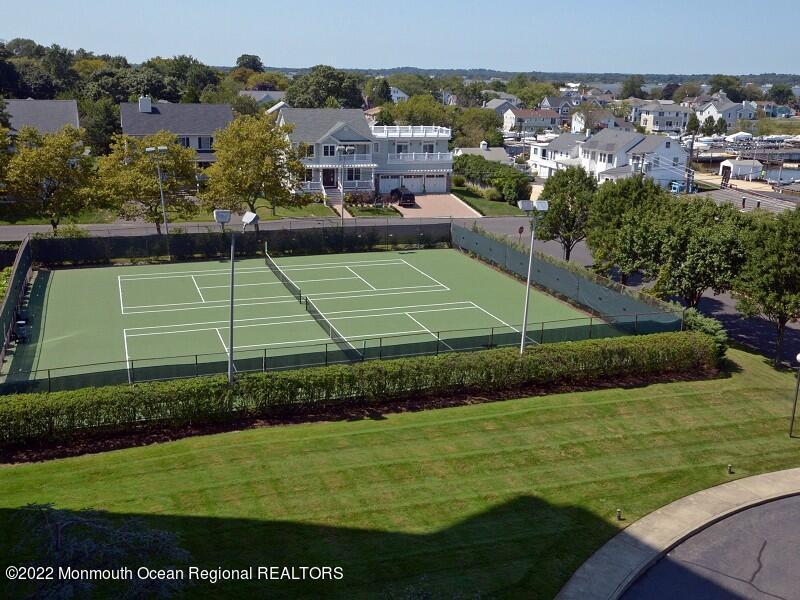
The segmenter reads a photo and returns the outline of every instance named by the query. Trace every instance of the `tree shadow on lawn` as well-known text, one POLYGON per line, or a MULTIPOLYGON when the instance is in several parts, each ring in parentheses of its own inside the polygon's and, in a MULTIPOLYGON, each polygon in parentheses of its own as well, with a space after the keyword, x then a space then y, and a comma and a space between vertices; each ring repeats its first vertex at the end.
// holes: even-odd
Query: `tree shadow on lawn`
MULTIPOLYGON (((185 588, 189 595, 294 597, 298 596, 412 598, 553 597, 573 572, 598 546, 618 532, 614 525, 579 507, 554 505, 534 497, 521 496, 437 532, 419 534, 268 520, 157 515, 111 514, 112 518, 141 517, 149 527, 177 535, 178 545, 192 555, 184 567, 240 569, 261 566, 321 566, 342 567, 345 576, 339 581, 241 581, 212 584, 195 582, 185 588)), ((30 531, 20 527, 19 511, 0 509, 0 528, 5 532, 0 547, 5 564, 31 564, 31 556, 23 557, 13 550, 30 531)), ((149 566, 147 557, 131 556, 118 566, 149 566)), ((20 585, 4 597, 18 597, 33 588, 20 585)), ((383 512, 385 527, 391 527, 391 512, 383 512)), ((120 588, 103 588, 103 594, 120 593, 120 588)), ((382 510, 378 501, 373 509, 378 517, 382 510)), ((93 566, 89 558, 85 564, 71 566, 87 568, 93 566)), ((609 515, 617 507, 609 506, 609 515)))

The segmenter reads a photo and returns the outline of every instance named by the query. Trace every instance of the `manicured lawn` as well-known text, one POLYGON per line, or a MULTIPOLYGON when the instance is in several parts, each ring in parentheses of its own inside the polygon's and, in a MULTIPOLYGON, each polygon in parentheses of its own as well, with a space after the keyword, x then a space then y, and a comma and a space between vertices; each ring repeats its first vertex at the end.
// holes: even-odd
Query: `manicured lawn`
MULTIPOLYGON (((275 214, 268 208, 259 207, 257 212, 261 220, 272 220, 284 218, 325 217, 333 217, 338 215, 332 209, 320 203, 313 203, 300 207, 280 207, 276 209, 275 214)), ((213 213, 202 211, 185 221, 176 219, 175 222, 214 222, 213 213)))
MULTIPOLYGON (((113 223, 117 217, 113 211, 97 209, 98 210, 86 210, 74 217, 64 219, 61 224, 96 224, 113 223)), ((17 219, 6 209, 0 206, 0 225, 50 225, 49 220, 30 217, 17 219)))
POLYGON ((470 206, 485 216, 525 216, 524 212, 504 201, 491 201, 486 199, 466 188, 453 187, 451 191, 455 195, 470 206))
POLYGON ((304 594, 358 598, 393 597, 552 597, 581 563, 619 528, 614 511, 622 507, 628 523, 675 499, 733 478, 800 465, 800 440, 790 440, 786 432, 793 382, 791 374, 774 372, 759 356, 731 350, 733 368, 730 377, 711 381, 674 383, 531 398, 361 420, 287 426, 193 438, 170 443, 37 464, 0 467, 0 552, 6 564, 13 564, 13 547, 24 530, 9 510, 32 502, 52 502, 63 508, 93 507, 121 515, 143 515, 151 526, 177 532, 194 565, 236 567, 255 565, 333 565, 345 569, 342 582, 231 583, 194 588, 209 597, 267 595, 289 598, 304 594), (725 474, 728 462, 735 466, 735 476, 725 474))
POLYGON ((363 206, 359 206, 348 204, 346 206, 347 211, 354 217, 402 217, 401 213, 391 206, 388 205, 383 207, 363 206))

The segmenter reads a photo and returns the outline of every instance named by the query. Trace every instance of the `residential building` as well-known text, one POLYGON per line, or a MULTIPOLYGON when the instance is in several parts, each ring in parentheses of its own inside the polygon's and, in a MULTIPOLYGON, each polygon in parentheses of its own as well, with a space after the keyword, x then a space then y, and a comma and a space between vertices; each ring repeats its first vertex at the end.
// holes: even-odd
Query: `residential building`
POLYGON ((504 92, 497 91, 489 89, 481 90, 482 95, 490 100, 494 99, 498 99, 508 101, 511 105, 515 106, 519 106, 521 103, 521 99, 514 95, 504 92))
POLYGON ((217 131, 225 128, 233 119, 233 112, 230 104, 153 103, 149 97, 143 96, 135 103, 120 103, 120 114, 122 133, 136 137, 142 137, 163 131, 167 131, 174 134, 182 145, 195 150, 198 166, 203 169, 215 160, 213 149, 214 137, 217 131))
POLYGON ((499 98, 495 98, 488 101, 483 104, 483 108, 494 110, 498 116, 502 117, 507 110, 517 107, 509 101, 499 98))
POLYGON ((528 134, 536 133, 545 129, 557 129, 559 125, 560 114, 552 110, 540 109, 529 110, 531 109, 510 108, 503 114, 503 130, 509 132, 516 132, 528 134))
POLYGON ((644 128, 647 133, 683 133, 688 125, 689 116, 694 112, 689 108, 675 103, 657 102, 659 101, 646 104, 640 107, 640 119, 639 124, 644 128))
POLYGON ((479 148, 456 148, 453 153, 454 157, 462 155, 474 155, 481 156, 487 160, 508 165, 513 164, 514 158, 509 154, 505 148, 501 147, 490 147, 486 141, 481 141, 479 148))
POLYGON ((715 95, 715 99, 698 107, 695 113, 701 124, 710 116, 716 121, 721 117, 726 121, 729 129, 735 126, 739 120, 751 120, 756 118, 758 108, 755 102, 745 101, 739 103, 731 102, 722 90, 715 95))
POLYGON ((282 91, 268 90, 243 90, 239 91, 239 96, 247 96, 253 98, 259 106, 261 105, 268 104, 272 105, 284 100, 286 92, 282 91))
POLYGON ((650 103, 650 101, 632 97, 631 97, 623 101, 629 110, 628 119, 631 123, 637 124, 641 122, 641 111, 642 107, 650 103))
POLYGON ((667 136, 659 135, 651 135, 603 129, 581 145, 578 157, 581 166, 602 182, 625 178, 637 173, 643 173, 663 187, 669 187, 672 181, 681 180, 685 171, 688 155, 679 142, 667 136))
POLYGON ((571 129, 572 133, 583 133, 588 128, 594 131, 605 128, 614 129, 618 129, 624 131, 635 131, 634 124, 626 121, 622 117, 617 117, 608 111, 595 109, 589 116, 590 127, 587 126, 587 116, 584 111, 578 110, 572 114, 571 129))
POLYGON ((539 108, 554 111, 559 114, 559 126, 570 123, 570 114, 573 108, 581 104, 581 100, 580 96, 569 97, 567 96, 556 97, 546 96, 540 103, 539 108))
POLYGON ((458 106, 458 99, 457 95, 449 91, 442 91, 440 94, 442 103, 447 106, 458 106))
POLYGON ((564 133, 549 141, 538 141, 531 144, 530 157, 528 163, 532 171, 536 172, 541 179, 546 179, 559 170, 580 164, 578 157, 580 145, 587 137, 581 133, 564 133))
POLYGON ((401 102, 409 100, 409 95, 402 90, 396 87, 392 86, 391 85, 390 90, 391 99, 395 104, 401 102))
POLYGON ((23 99, 5 99, 7 111, 10 117, 10 123, 12 135, 26 126, 33 127, 41 133, 55 133, 67 125, 79 128, 79 118, 76 100, 45 100, 23 99))
POLYGON ((294 125, 289 137, 293 144, 306 146, 306 156, 303 160, 306 170, 303 192, 322 193, 331 203, 340 203, 344 193, 359 191, 387 193, 402 185, 417 194, 447 192, 452 172, 452 153, 447 149, 452 130, 438 126, 389 126, 369 125, 363 111, 359 109, 314 109, 284 108, 279 112, 278 123, 294 125))

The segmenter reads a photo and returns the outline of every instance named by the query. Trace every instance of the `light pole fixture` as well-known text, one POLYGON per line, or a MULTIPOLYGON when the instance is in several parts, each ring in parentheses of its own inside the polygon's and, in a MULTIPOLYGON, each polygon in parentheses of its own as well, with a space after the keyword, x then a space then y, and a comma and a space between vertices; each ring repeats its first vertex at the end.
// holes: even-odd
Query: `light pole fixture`
POLYGON ((796 413, 797 409, 798 399, 798 395, 800 395, 800 352, 796 357, 796 361, 798 362, 797 377, 797 382, 795 387, 795 391, 791 418, 789 432, 789 438, 793 437, 793 432, 796 413))
MULTIPOLYGON (((235 277, 235 239, 236 233, 234 229, 231 229, 230 263, 231 262, 230 282, 229 305, 229 326, 228 357, 228 381, 232 386, 234 382, 234 297, 235 287, 234 283, 235 277)), ((217 209, 213 211, 215 221, 220 224, 224 229, 225 224, 229 223, 231 218, 231 210, 225 210, 217 209)), ((242 218, 242 233, 244 233, 248 225, 254 225, 258 223, 259 217, 254 213, 247 211, 242 218)))
POLYGON ((532 266, 534 254, 535 231, 538 220, 549 208, 549 204, 547 200, 523 200, 518 202, 519 208, 527 213, 530 219, 530 226, 531 232, 529 258, 528 264, 523 316, 523 320, 521 329, 520 354, 522 355, 525 349, 530 295, 530 289, 532 274, 532 266))
POLYGON ((165 200, 163 188, 163 181, 162 172, 160 168, 161 156, 167 153, 168 149, 167 146, 160 146, 156 147, 149 147, 145 148, 145 153, 155 157, 158 179, 162 212, 163 216, 164 232, 166 236, 167 248, 167 252, 171 261, 171 255, 169 238, 168 219, 165 204, 165 200))

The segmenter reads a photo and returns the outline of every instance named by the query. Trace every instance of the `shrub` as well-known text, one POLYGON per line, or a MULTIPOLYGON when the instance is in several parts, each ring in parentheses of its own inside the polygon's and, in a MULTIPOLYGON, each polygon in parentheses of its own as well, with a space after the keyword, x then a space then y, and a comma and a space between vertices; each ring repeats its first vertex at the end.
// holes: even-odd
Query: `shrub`
POLYGON ((357 402, 371 404, 454 393, 492 393, 535 385, 544 386, 566 382, 572 385, 589 385, 628 376, 645 377, 652 375, 689 373, 713 368, 718 358, 713 339, 693 331, 633 337, 624 337, 540 345, 529 348, 522 357, 514 347, 470 353, 456 353, 246 375, 240 377, 235 388, 228 387, 225 377, 209 377, 60 392, 9 396, 0 404, 0 445, 67 440, 79 433, 121 434, 154 424, 174 427, 306 411, 309 407, 357 402))
POLYGON ((490 187, 482 190, 482 195, 486 200, 498 202, 503 200, 503 197, 499 191, 494 188, 490 187))
POLYGON ((704 334, 710 336, 714 343, 716 350, 717 358, 720 359, 724 356, 729 346, 727 333, 721 322, 715 318, 703 315, 694 308, 689 308, 684 311, 684 327, 689 330, 699 332, 704 334))
POLYGON ((460 175, 453 175, 451 182, 453 187, 464 187, 465 183, 465 179, 464 176, 460 175))
POLYGON ((530 198, 530 186, 527 176, 511 166, 487 160, 481 156, 473 155, 460 155, 455 158, 453 165, 454 173, 461 175, 468 181, 476 183, 486 187, 495 187, 502 195, 504 200, 510 203, 514 203, 519 199, 530 198))

